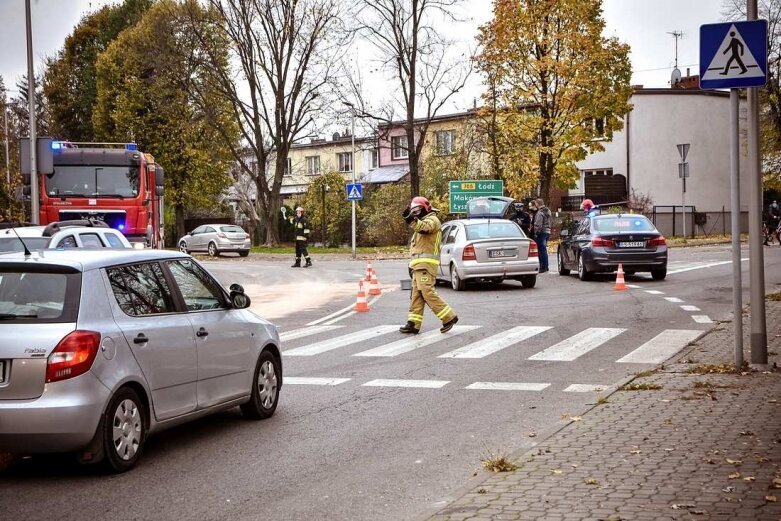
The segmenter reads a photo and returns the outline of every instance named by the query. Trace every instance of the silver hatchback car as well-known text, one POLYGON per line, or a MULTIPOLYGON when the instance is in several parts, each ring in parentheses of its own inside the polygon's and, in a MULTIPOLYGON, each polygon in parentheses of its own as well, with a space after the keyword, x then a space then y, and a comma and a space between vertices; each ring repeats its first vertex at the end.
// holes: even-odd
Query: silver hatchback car
POLYGON ((235 252, 244 257, 248 256, 251 248, 250 235, 239 226, 226 224, 206 224, 198 227, 181 238, 178 243, 180 251, 185 253, 196 252, 205 252, 214 257, 226 252, 235 252))
POLYGON ((0 256, 0 452, 22 454, 75 451, 82 463, 103 461, 115 472, 127 471, 138 461, 149 433, 238 405, 251 420, 273 416, 283 381, 279 337, 275 326, 246 309, 250 302, 239 284, 227 291, 189 255, 155 250, 42 250, 28 255, 12 252, 0 256))

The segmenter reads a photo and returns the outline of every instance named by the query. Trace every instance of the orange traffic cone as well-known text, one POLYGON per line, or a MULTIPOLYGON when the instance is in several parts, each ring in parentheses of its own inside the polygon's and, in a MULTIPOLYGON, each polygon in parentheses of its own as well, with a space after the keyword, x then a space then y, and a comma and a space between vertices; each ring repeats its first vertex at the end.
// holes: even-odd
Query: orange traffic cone
POLYGON ((623 291, 627 290, 627 285, 626 287, 624 276, 624 272, 621 264, 619 264, 616 281, 614 288, 614 290, 623 291))
POLYGON ((370 309, 367 302, 366 295, 364 288, 363 280, 359 280, 359 289, 357 295, 356 304, 353 309, 353 311, 360 312, 365 312, 370 311, 370 309))
POLYGON ((376 295, 381 295, 382 291, 374 269, 371 269, 371 280, 368 294, 373 296, 376 295))
POLYGON ((372 266, 371 261, 367 261, 365 280, 368 283, 372 282, 371 281, 371 274, 373 270, 372 266))

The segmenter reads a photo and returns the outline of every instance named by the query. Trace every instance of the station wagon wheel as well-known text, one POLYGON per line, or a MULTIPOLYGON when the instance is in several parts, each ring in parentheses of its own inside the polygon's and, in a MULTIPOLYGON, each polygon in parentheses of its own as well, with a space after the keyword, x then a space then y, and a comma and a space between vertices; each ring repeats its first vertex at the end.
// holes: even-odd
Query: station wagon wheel
POLYGON ((210 242, 208 246, 208 254, 213 257, 217 256, 220 253, 217 249, 216 245, 214 242, 210 242))
POLYGON ((103 441, 106 465, 110 471, 118 473, 127 471, 135 465, 142 453, 146 438, 147 428, 144 407, 136 392, 128 387, 123 387, 111 399, 104 414, 103 423, 103 441))
POLYGON ((587 269, 585 265, 583 260, 582 255, 578 255, 578 276, 581 281, 586 281, 591 279, 591 273, 587 269))
POLYGON ((270 417, 274 414, 278 401, 279 389, 281 382, 281 369, 278 359, 269 351, 263 351, 258 359, 254 375, 250 399, 247 403, 241 405, 240 408, 245 417, 255 420, 264 419, 270 417))
POLYGON ((451 283, 452 289, 455 291, 462 291, 466 289, 466 282, 462 280, 459 276, 455 265, 451 265, 450 269, 451 283))
POLYGON ((562 251, 561 247, 559 247, 557 254, 558 271, 560 275, 564 276, 568 276, 570 274, 570 270, 565 267, 562 251))
POLYGON ((185 241, 181 241, 179 245, 179 248, 180 252, 187 254, 189 254, 186 243, 185 241))

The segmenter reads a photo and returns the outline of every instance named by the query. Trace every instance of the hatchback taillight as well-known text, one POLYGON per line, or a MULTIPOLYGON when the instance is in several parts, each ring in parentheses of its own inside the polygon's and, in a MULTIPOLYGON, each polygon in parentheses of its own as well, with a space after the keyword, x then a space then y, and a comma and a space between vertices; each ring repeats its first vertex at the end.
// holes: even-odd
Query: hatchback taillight
POLYGON ((469 260, 476 260, 476 253, 473 245, 469 244, 464 248, 462 256, 462 260, 466 261, 469 260))
POLYGON ((535 242, 531 241, 529 247, 528 257, 538 257, 538 248, 535 242))
POLYGON ((227 235, 225 233, 219 232, 217 233, 217 237, 225 239, 227 238, 227 235))
POLYGON ((665 237, 660 235, 658 238, 655 238, 648 241, 648 246, 666 246, 666 241, 665 237))
POLYGON ((87 372, 91 367, 97 353, 101 337, 100 333, 91 331, 77 330, 70 333, 61 340, 47 359, 46 382, 50 383, 75 377, 87 372))
POLYGON ((607 239, 602 238, 597 236, 598 237, 593 237, 591 241, 592 247, 614 247, 615 245, 614 241, 607 239))

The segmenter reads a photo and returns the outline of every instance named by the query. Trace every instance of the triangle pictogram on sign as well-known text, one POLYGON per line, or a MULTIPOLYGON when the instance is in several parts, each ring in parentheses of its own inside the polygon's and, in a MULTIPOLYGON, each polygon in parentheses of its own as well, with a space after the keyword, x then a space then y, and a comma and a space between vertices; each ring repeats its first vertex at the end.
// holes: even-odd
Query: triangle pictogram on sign
POLYGON ((743 78, 764 77, 765 73, 759 65, 741 34, 733 23, 727 32, 715 55, 701 79, 708 80, 743 78))
POLYGON ((361 193, 355 184, 350 191, 349 194, 349 198, 360 198, 362 197, 361 193))

